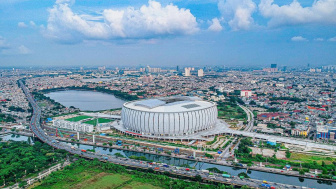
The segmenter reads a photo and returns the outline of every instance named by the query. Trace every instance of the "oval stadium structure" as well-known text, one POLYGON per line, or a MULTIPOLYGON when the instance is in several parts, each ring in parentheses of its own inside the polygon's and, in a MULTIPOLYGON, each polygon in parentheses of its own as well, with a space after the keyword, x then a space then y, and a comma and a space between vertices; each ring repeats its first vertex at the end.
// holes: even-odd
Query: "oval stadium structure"
POLYGON ((157 136, 185 136, 212 128, 215 124, 217 119, 217 107, 215 103, 204 101, 197 97, 181 96, 174 96, 172 97, 168 97, 135 101, 125 103, 122 108, 122 121, 125 129, 137 133, 144 135, 157 136))

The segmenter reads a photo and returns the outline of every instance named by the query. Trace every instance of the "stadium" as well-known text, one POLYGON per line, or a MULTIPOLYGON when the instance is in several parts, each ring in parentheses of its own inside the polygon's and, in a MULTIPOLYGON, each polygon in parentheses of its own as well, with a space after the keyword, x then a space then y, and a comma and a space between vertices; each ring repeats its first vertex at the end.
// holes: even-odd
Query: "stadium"
POLYGON ((121 121, 122 119, 123 132, 134 135, 139 135, 162 137, 174 137, 179 136, 184 137, 188 136, 211 129, 215 126, 217 119, 217 108, 216 103, 205 101, 197 97, 183 96, 175 96, 171 97, 168 97, 135 101, 127 102, 122 106, 122 114, 121 121))

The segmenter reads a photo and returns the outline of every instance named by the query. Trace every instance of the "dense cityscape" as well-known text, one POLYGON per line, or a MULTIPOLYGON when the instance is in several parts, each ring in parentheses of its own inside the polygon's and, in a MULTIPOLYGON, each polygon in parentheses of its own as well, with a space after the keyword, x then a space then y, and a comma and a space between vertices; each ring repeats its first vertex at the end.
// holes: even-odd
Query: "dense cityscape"
MULTIPOLYGON (((43 134, 50 138, 50 144, 56 144, 62 140, 71 153, 76 149, 81 151, 77 155, 86 157, 84 153, 97 154, 97 159, 108 160, 114 156, 121 158, 129 158, 143 165, 148 169, 176 173, 203 180, 205 182, 218 182, 238 186, 292 188, 296 186, 282 181, 258 179, 249 170, 255 170, 275 174, 291 175, 300 179, 310 179, 320 184, 332 184, 335 177, 335 113, 335 71, 332 66, 317 68, 279 68, 274 64, 270 68, 241 70, 237 68, 206 67, 202 68, 187 67, 159 68, 144 67, 134 68, 74 68, 35 70, 15 68, 1 70, 0 86, 1 114, 1 135, 6 137, 1 140, 27 140, 37 142, 30 130, 32 113, 37 111, 29 102, 24 91, 19 84, 19 80, 29 89, 41 111, 41 129, 43 134), (167 106, 164 110, 180 101, 185 104, 192 103, 188 110, 198 106, 207 106, 205 102, 214 103, 217 107, 216 119, 223 120, 204 130, 194 131, 188 127, 187 132, 179 136, 176 126, 169 131, 170 120, 164 120, 154 124, 154 131, 143 130, 141 124, 148 118, 132 121, 135 125, 129 125, 125 117, 130 116, 123 109, 133 107, 139 110, 153 111, 161 106, 167 106), (83 103, 91 101, 95 94, 106 94, 125 101, 131 101, 136 104, 96 111, 84 110, 73 105, 66 105, 52 93, 65 93, 70 94, 77 91, 84 93, 89 92, 92 97, 86 96, 80 101, 83 103), (163 162, 147 154, 156 154, 165 158, 170 157, 186 160, 185 164, 171 163, 167 159, 163 162), (222 171, 218 165, 237 168, 241 170, 237 176, 229 171, 222 171), (202 168, 201 162, 209 164, 206 168, 202 168), (123 151, 112 154, 116 148, 123 151), (89 149, 80 145, 92 146, 89 149), (191 172, 194 168, 198 172, 191 172)), ((20 180, 21 185, 33 182, 21 173, 22 178, 13 179, 11 171, 2 173, 2 185, 20 180)), ((181 108, 175 107, 171 110, 175 112, 181 108)), ((196 130, 199 124, 192 122, 196 130)), ((152 123, 143 123, 146 127, 152 123)), ((197 121, 196 117, 189 117, 197 121)), ((44 165, 40 170, 46 169, 44 165)), ((30 173, 39 171, 35 169, 30 173)), ((181 117, 187 114, 181 113, 181 117)))
POLYGON ((0 3, 0 189, 236 189, 335 189, 336 182, 336 0, 89 0, 6 0, 0 3))

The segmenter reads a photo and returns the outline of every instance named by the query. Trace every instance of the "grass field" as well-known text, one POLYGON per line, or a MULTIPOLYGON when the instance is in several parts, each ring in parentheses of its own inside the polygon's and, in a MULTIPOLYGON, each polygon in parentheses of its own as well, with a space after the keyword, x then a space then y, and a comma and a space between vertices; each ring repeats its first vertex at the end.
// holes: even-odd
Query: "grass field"
POLYGON ((44 102, 41 102, 37 104, 41 107, 44 107, 48 105, 44 102))
POLYGON ((336 158, 327 157, 315 155, 311 155, 298 153, 292 153, 290 159, 288 160, 293 161, 298 160, 302 162, 313 163, 311 162, 315 161, 320 164, 323 160, 326 164, 329 164, 333 162, 331 161, 336 161, 336 158))
POLYGON ((65 120, 70 121, 76 122, 86 119, 91 118, 93 117, 82 115, 80 116, 79 116, 67 119, 65 120))
POLYGON ((242 109, 237 105, 233 106, 229 105, 223 103, 223 104, 218 105, 218 117, 224 119, 235 119, 242 120, 246 119, 247 116, 243 109, 242 109))
POLYGON ((66 178, 61 179, 51 186, 46 187, 41 185, 37 184, 29 188, 44 189, 69 189, 67 188, 76 189, 111 189, 115 188, 126 189, 160 189, 160 187, 157 187, 150 184, 142 183, 137 181, 133 181, 132 176, 127 174, 116 174, 101 172, 95 169, 88 170, 83 167, 78 167, 72 170, 67 170, 66 178))
MULTIPOLYGON (((112 121, 113 120, 102 118, 98 118, 98 122, 101 123, 108 123, 112 121)), ((84 123, 89 124, 96 126, 97 124, 97 119, 95 119, 88 121, 84 122, 84 123)))

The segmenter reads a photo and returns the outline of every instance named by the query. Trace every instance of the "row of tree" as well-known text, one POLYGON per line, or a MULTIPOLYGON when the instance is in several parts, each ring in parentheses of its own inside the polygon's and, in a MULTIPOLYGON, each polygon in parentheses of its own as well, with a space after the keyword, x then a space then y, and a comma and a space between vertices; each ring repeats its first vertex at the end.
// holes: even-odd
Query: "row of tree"
POLYGON ((33 145, 29 144, 31 143, 30 138, 29 141, 25 142, 12 141, 0 143, 0 186, 5 184, 6 186, 20 181, 24 177, 32 173, 36 173, 49 167, 53 164, 65 158, 65 152, 60 150, 55 150, 51 147, 49 145, 38 142, 38 141, 33 145))

